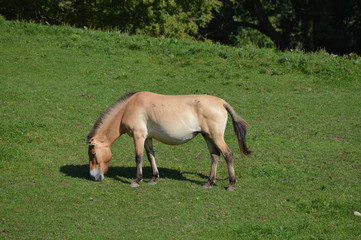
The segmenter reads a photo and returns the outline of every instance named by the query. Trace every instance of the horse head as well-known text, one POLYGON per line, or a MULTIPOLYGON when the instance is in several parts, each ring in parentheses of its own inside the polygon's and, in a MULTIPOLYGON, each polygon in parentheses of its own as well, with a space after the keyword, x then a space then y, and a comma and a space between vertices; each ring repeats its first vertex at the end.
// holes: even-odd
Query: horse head
POLYGON ((110 161, 112 156, 111 151, 109 146, 105 146, 100 143, 98 143, 93 139, 92 139, 88 142, 89 144, 88 152, 89 158, 89 168, 90 176, 93 180, 98 181, 102 181, 104 178, 104 174, 106 174, 109 164, 110 161))

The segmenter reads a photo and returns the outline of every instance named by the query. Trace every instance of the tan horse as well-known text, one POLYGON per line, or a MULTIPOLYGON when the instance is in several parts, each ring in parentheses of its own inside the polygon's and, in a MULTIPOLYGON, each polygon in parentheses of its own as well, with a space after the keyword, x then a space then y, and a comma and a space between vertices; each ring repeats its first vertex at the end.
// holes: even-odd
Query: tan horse
POLYGON ((215 181, 218 161, 221 152, 227 163, 230 183, 227 190, 234 190, 236 181, 233 159, 233 154, 224 141, 224 132, 226 127, 228 112, 231 116, 241 152, 248 155, 250 152, 246 145, 246 122, 239 116, 229 104, 222 99, 207 95, 182 95, 174 96, 157 94, 149 92, 133 92, 125 95, 112 105, 101 115, 88 135, 90 175, 95 181, 102 181, 107 170, 112 155, 110 148, 113 142, 120 136, 125 133, 134 139, 137 172, 135 180, 131 183, 130 187, 138 187, 142 177, 142 164, 144 147, 151 165, 153 175, 148 183, 154 185, 159 176, 152 144, 153 138, 167 144, 175 145, 182 144, 192 139, 199 133, 203 135, 211 155, 212 162, 209 180, 202 186, 209 189, 215 181))

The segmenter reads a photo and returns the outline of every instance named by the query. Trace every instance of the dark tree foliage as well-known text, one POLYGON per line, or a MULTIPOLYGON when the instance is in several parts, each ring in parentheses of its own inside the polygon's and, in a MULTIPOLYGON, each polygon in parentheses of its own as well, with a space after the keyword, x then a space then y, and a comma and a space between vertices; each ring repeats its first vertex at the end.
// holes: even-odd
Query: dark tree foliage
POLYGON ((181 38, 198 38, 198 31, 199 27, 204 27, 212 18, 212 11, 218 8, 221 5, 219 0, 196 0, 192 1, 184 0, 0 0, 0 14, 4 15, 7 19, 15 19, 30 20, 47 24, 69 24, 76 27, 85 27, 99 29, 116 29, 133 34, 138 33, 148 34, 152 36, 161 36, 181 38))
POLYGON ((207 37, 213 40, 228 44, 231 42, 230 36, 245 28, 255 29, 268 37, 281 49, 299 48, 308 51, 313 51, 319 49, 325 49, 330 52, 338 54, 343 54, 352 52, 361 53, 361 1, 357 0, 274 0, 267 1, 254 0, 224 0, 222 8, 216 13, 215 11, 213 20, 208 24, 206 29, 202 29, 202 33, 207 37))
POLYGON ((245 36, 249 37, 248 42, 254 42, 261 46, 267 46, 266 42, 273 42, 275 46, 283 50, 297 48, 309 51, 324 49, 335 54, 361 53, 361 0, 226 0, 222 1, 214 0, 67 0, 0 0, 0 14, 9 19, 19 19, 28 20, 50 24, 68 24, 78 27, 86 27, 98 29, 115 29, 133 34, 141 33, 153 36, 160 36, 180 38, 209 39, 226 44, 234 44, 245 36))

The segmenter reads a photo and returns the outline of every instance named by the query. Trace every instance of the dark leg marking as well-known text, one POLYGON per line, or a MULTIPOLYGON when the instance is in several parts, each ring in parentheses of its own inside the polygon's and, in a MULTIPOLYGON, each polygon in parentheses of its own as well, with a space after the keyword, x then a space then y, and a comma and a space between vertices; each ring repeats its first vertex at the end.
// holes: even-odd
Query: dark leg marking
POLYGON ((211 188, 212 186, 216 181, 216 177, 217 167, 220 155, 219 151, 218 153, 211 153, 212 164, 211 167, 210 175, 208 181, 208 182, 203 185, 203 188, 211 188))
POLYGON ((210 138, 204 135, 203 136, 207 144, 211 157, 212 162, 211 166, 210 175, 208 181, 208 182, 203 185, 203 188, 211 188, 213 184, 214 184, 216 180, 216 176, 218 161, 219 161, 220 153, 219 151, 213 142, 210 138))
POLYGON ((132 183, 131 182, 130 187, 139 187, 139 182, 143 181, 142 180, 142 164, 143 156, 141 155, 136 155, 136 166, 137 170, 136 177, 132 183))
POLYGON ((227 191, 231 191, 235 190, 235 186, 236 180, 234 168, 233 153, 233 152, 228 149, 228 150, 224 155, 224 157, 227 163, 229 178, 229 188, 228 186, 227 191))
POLYGON ((148 184, 153 185, 157 184, 156 183, 157 178, 159 178, 159 174, 155 161, 155 156, 152 143, 152 139, 147 139, 145 142, 145 147, 147 155, 147 157, 151 165, 152 171, 152 177, 149 181, 148 184))

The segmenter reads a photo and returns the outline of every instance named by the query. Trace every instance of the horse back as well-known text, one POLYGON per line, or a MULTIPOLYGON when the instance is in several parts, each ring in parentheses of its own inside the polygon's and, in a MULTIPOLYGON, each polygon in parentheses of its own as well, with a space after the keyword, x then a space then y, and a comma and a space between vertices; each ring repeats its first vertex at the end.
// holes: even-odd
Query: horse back
POLYGON ((199 132, 203 132, 207 134, 212 130, 209 129, 219 128, 223 133, 227 120, 227 112, 224 107, 225 101, 220 98, 208 95, 163 95, 147 92, 137 92, 128 102, 124 112, 123 123, 127 125, 129 129, 146 129, 147 133, 152 132, 162 132, 171 136, 172 134, 177 137, 183 135, 190 136, 191 133, 199 132))

